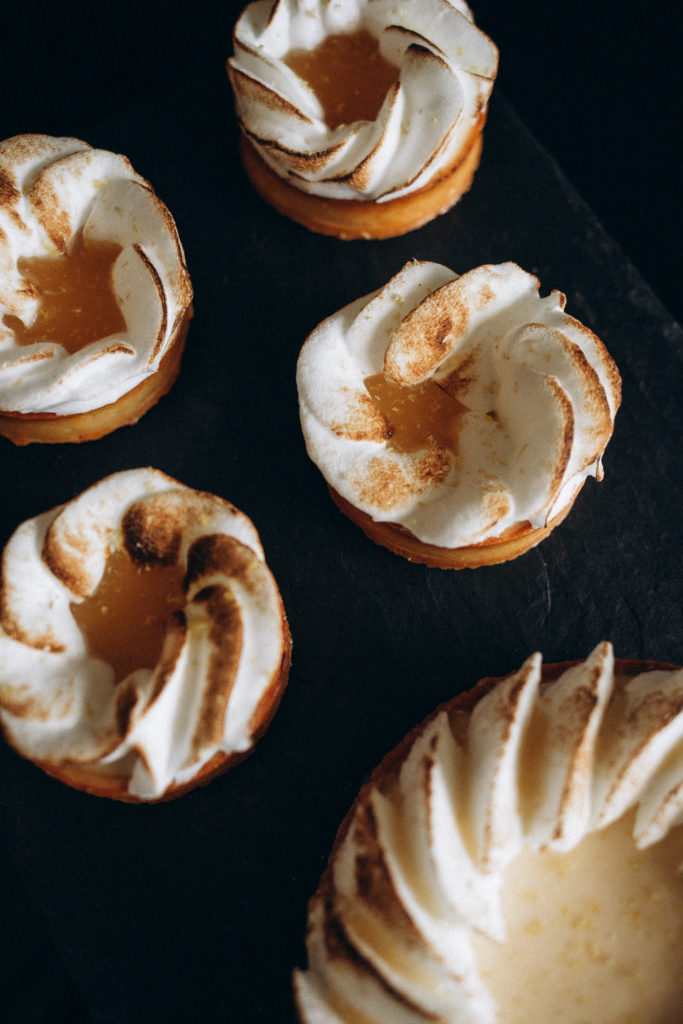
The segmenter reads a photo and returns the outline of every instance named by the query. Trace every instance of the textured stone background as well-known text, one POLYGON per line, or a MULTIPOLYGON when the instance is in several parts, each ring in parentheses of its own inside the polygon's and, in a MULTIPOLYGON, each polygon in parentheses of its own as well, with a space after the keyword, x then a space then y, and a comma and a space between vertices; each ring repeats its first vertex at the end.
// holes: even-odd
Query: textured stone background
POLYGON ((35 3, 3 15, 1 137, 28 130, 81 136, 96 145, 125 152, 165 199, 177 220, 195 287, 196 311, 178 384, 137 424, 89 445, 17 448, 0 440, 0 546, 20 521, 71 497, 110 471, 153 464, 189 484, 226 496, 254 519, 282 592, 295 639, 291 682, 270 730, 249 761, 204 789, 160 807, 129 807, 85 796, 50 779, 0 745, 0 1018, 8 1024, 260 1024, 292 1021, 289 971, 303 960, 305 911, 339 824, 364 778, 397 741, 440 702, 486 675, 511 671, 535 648, 550 660, 583 657, 599 639, 612 638, 621 657, 658 657, 683 663, 681 575, 681 332, 567 181, 575 185, 672 311, 679 311, 679 194, 674 174, 675 26, 650 8, 635 21, 602 8, 599 19, 587 21, 588 4, 522 4, 483 3, 476 16, 502 48, 500 89, 492 105, 482 164, 470 194, 450 213, 410 236, 378 243, 343 243, 313 235, 276 214, 257 197, 241 173, 224 63, 235 7, 229 4, 113 5, 35 3), (457 270, 510 257, 568 295, 568 310, 600 333, 623 373, 624 399, 599 486, 590 480, 566 521, 540 547, 507 565, 454 574, 414 566, 373 545, 336 510, 301 441, 292 372, 305 334, 328 313, 383 283, 410 257, 442 261, 457 270), (539 149, 525 123, 559 163, 539 149))

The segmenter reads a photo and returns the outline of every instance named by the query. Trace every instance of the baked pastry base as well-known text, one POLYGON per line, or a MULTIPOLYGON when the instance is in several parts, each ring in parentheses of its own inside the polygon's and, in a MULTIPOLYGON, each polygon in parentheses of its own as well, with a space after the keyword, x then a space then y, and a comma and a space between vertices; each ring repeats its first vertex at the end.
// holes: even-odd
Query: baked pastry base
POLYGON ((342 512, 364 531, 372 541, 411 561, 436 568, 451 569, 474 568, 502 563, 514 559, 542 541, 568 514, 576 497, 544 527, 535 529, 527 522, 518 524, 505 531, 500 537, 490 539, 476 545, 453 549, 424 543, 400 525, 389 522, 376 522, 366 513, 356 508, 328 485, 331 496, 342 512))
POLYGON ((486 115, 482 115, 455 161, 426 186, 418 191, 386 202, 330 199, 304 192, 279 177, 263 160, 245 134, 240 137, 240 152, 244 167, 252 184, 265 200, 283 215, 315 232, 346 240, 359 239, 380 239, 398 236, 418 228, 448 210, 468 191, 479 163, 483 144, 481 137, 486 115))
POLYGON ((133 424, 168 392, 178 375, 187 332, 194 311, 191 306, 176 331, 169 348, 156 371, 116 401, 84 413, 61 416, 51 413, 21 413, 0 411, 0 434, 20 446, 35 442, 40 443, 76 443, 97 439, 123 426, 133 424))
POLYGON ((144 804, 165 802, 179 797, 199 786, 207 784, 215 778, 248 757, 261 737, 266 731, 277 709, 287 683, 291 660, 292 641, 288 624, 283 611, 284 650, 280 666, 254 713, 252 743, 248 750, 235 753, 218 752, 188 781, 180 785, 171 786, 159 797, 152 800, 143 799, 128 793, 128 776, 107 774, 106 768, 74 762, 64 761, 61 765, 35 760, 32 762, 47 774, 71 787, 95 796, 105 797, 127 803, 144 804))

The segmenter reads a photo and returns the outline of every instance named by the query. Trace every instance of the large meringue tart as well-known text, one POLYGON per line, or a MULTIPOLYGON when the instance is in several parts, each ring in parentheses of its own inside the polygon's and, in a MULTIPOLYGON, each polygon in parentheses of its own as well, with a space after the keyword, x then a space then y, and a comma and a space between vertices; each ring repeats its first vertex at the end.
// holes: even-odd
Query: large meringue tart
POLYGON ((371 539, 410 560, 442 568, 476 567, 511 560, 543 540, 566 516, 588 476, 602 478, 602 455, 611 436, 620 399, 620 376, 604 345, 589 329, 564 312, 565 296, 556 291, 541 297, 538 279, 511 263, 482 266, 460 276, 435 263, 410 262, 382 288, 335 313, 313 330, 300 351, 297 374, 301 423, 308 454, 321 471, 336 503, 371 539))
POLYGON ((615 660, 610 643, 601 643, 584 662, 544 666, 538 653, 507 678, 483 680, 474 690, 445 704, 416 729, 382 762, 358 797, 339 832, 325 874, 309 908, 308 968, 294 975, 300 1021, 315 1024, 373 1021, 490 1024, 679 1024, 683 998, 683 669, 658 663, 615 660))
POLYGON ((209 780, 246 756, 269 724, 287 682, 292 641, 278 588, 267 566, 256 528, 244 514, 219 497, 190 489, 155 469, 138 469, 108 476, 65 505, 23 523, 12 536, 3 554, 0 629, 0 724, 10 745, 54 777, 90 793, 132 802, 166 800, 209 780))
POLYGON ((234 55, 227 62, 241 134, 241 157, 252 184, 276 210, 314 231, 343 238, 381 238, 404 234, 449 209, 470 187, 480 159, 488 101, 497 72, 497 48, 473 23, 471 12, 462 0, 428 0, 400 5, 382 0, 342 0, 334 5, 322 0, 258 0, 247 7, 234 28, 234 55))
POLYGON ((123 156, 95 149, 75 139, 26 134, 0 143, 0 175, 3 185, 3 201, 0 205, 0 432, 17 444, 77 442, 98 438, 123 425, 134 423, 168 391, 177 376, 191 313, 192 289, 176 227, 167 208, 123 156))

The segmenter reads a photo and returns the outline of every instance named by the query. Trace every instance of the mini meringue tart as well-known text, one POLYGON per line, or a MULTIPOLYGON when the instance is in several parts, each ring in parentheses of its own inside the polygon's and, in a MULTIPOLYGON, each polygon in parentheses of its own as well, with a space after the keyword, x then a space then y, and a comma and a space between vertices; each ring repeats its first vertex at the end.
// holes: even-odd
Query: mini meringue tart
POLYGON ((626 1024, 679 1024, 683 996, 683 669, 658 664, 615 660, 610 643, 600 643, 584 662, 550 666, 534 653, 518 671, 503 679, 482 681, 474 690, 442 706, 387 756, 360 793, 338 833, 326 871, 309 907, 308 968, 294 973, 299 1017, 306 1024, 454 1022, 472 1024, 626 1024))
POLYGON ((475 26, 470 9, 462 0, 422 0, 418 3, 397 4, 390 0, 257 0, 246 8, 234 29, 234 55, 227 63, 241 135, 241 155, 249 179, 263 198, 283 214, 314 231, 344 239, 393 237, 414 229, 449 209, 470 187, 480 159, 487 106, 497 72, 498 48, 475 26))
POLYGON ((538 279, 512 263, 482 266, 460 276, 435 263, 411 262, 381 289, 348 305, 315 328, 302 347, 297 368, 300 417, 308 454, 323 474, 335 503, 374 541, 411 560, 442 568, 476 567, 511 560, 543 540, 567 514, 588 475, 602 479, 602 454, 612 433, 621 390, 619 373, 601 341, 586 327, 564 312, 565 296, 556 290, 541 298, 538 279))
POLYGON ((258 533, 250 520, 225 500, 187 487, 158 470, 145 468, 121 472, 103 479, 66 504, 23 523, 10 538, 2 558, 0 637, 0 725, 9 744, 52 776, 89 793, 130 802, 152 802, 177 796, 243 760, 270 723, 288 679, 292 642, 278 587, 266 564, 258 533))
POLYGON ((76 139, 25 134, 0 143, 0 432, 16 444, 78 442, 98 438, 124 425, 134 423, 169 390, 178 373, 192 308, 192 289, 180 240, 171 214, 147 181, 135 172, 126 157, 94 148, 76 139))

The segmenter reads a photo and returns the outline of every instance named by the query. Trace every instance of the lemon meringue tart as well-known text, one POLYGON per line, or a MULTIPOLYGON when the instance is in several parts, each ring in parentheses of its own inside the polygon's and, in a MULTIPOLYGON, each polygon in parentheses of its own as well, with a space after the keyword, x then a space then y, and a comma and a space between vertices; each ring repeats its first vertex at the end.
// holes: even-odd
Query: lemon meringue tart
POLYGON ((615 660, 610 643, 601 643, 584 662, 546 667, 537 653, 508 678, 482 681, 472 692, 443 706, 416 729, 382 762, 358 797, 338 833, 325 874, 309 908, 308 968, 294 974, 300 1020, 308 1024, 458 1022, 473 1024, 626 1024, 679 1024, 683 996, 683 670, 672 666, 615 660))
POLYGON ((475 26, 468 6, 461 0, 430 0, 398 5, 388 0, 343 0, 333 4, 321 0, 257 0, 245 9, 234 30, 234 55, 227 62, 241 134, 241 154, 247 174, 258 191, 278 211, 314 231, 346 239, 392 237, 415 229, 451 207, 470 187, 479 162, 489 98, 497 72, 498 52, 491 40, 475 26))
POLYGON ((191 311, 192 289, 174 219, 146 180, 135 172, 126 157, 94 148, 73 138, 26 135, 0 142, 0 432, 16 444, 78 442, 98 438, 126 424, 134 423, 169 390, 178 374, 191 311))
POLYGON ((108 476, 66 504, 22 524, 10 538, 2 558, 0 642, 0 725, 10 745, 50 774, 81 790, 130 802, 166 800, 207 781, 247 755, 270 722, 287 681, 292 641, 278 588, 266 564, 258 533, 250 520, 222 498, 190 489, 155 469, 137 469, 108 476))
POLYGON ((586 327, 564 312, 565 298, 559 291, 541 298, 538 279, 511 263, 481 266, 461 276, 435 263, 410 262, 379 291, 360 299, 325 320, 309 335, 298 358, 297 377, 301 423, 308 454, 322 473, 338 506, 374 541, 411 560, 443 568, 477 567, 510 560, 541 541, 565 517, 588 476, 602 477, 602 454, 611 436, 620 399, 620 375, 601 341, 586 327))

